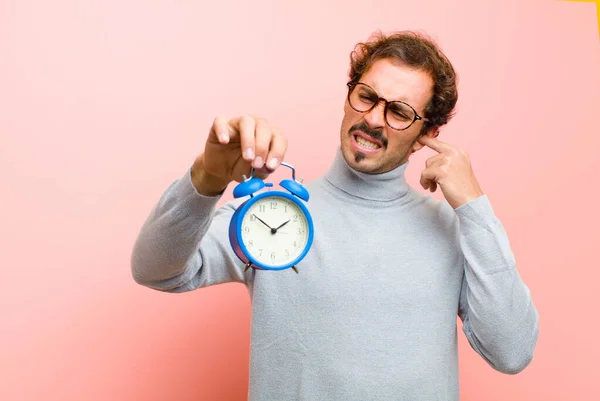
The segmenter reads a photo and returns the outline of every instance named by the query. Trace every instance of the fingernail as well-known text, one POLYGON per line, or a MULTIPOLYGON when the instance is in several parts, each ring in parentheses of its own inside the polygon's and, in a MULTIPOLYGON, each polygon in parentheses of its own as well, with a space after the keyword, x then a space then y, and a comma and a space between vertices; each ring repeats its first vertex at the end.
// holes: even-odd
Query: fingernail
POLYGON ((258 169, 262 168, 264 163, 262 157, 258 156, 254 159, 253 166, 254 168, 258 169))
POLYGON ((267 166, 268 168, 272 170, 273 170, 277 167, 278 163, 278 159, 276 158, 272 158, 268 161, 267 166))
POLYGON ((252 148, 247 148, 244 153, 245 157, 245 158, 250 160, 254 158, 254 152, 252 148))

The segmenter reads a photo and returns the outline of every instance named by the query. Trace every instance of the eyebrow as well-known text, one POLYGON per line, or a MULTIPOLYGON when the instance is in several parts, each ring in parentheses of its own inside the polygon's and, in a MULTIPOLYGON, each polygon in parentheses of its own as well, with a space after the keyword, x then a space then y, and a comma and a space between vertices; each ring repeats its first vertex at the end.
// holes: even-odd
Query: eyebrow
MULTIPOLYGON (((410 105, 412 103, 408 100, 405 99, 407 98, 396 98, 392 99, 386 98, 385 99, 391 102, 392 101, 398 101, 403 102, 410 105)), ((377 96, 382 97, 378 94, 380 93, 374 87, 374 85, 367 82, 360 81, 358 82, 362 82, 370 87, 377 95, 377 96)), ((367 89, 369 88, 364 88, 367 89)))

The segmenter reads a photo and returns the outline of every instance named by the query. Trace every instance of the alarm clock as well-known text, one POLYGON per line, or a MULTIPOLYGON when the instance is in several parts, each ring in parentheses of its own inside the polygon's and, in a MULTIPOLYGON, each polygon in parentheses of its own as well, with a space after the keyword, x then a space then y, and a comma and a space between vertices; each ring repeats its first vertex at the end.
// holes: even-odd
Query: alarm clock
POLYGON ((238 207, 231 218, 229 228, 229 238, 232 249, 239 259, 246 265, 244 271, 251 267, 255 269, 276 271, 291 268, 298 274, 297 265, 307 254, 311 247, 314 234, 313 220, 306 205, 309 199, 309 192, 295 177, 295 168, 289 164, 282 162, 280 165, 290 168, 292 172, 292 179, 285 179, 278 184, 287 191, 270 190, 256 193, 266 187, 270 188, 274 184, 265 182, 259 178, 254 176, 254 171, 252 167, 250 179, 243 176, 244 181, 238 184, 234 189, 233 194, 235 198, 250 197, 238 207))

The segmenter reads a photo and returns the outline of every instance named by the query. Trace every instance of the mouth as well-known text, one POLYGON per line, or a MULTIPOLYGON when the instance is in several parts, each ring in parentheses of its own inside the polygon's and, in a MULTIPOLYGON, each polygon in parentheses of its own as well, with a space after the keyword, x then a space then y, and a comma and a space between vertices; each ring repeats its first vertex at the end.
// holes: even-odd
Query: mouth
POLYGON ((380 150, 384 146, 381 142, 359 131, 355 131, 352 135, 352 141, 351 139, 352 144, 355 149, 365 153, 375 153, 380 150))

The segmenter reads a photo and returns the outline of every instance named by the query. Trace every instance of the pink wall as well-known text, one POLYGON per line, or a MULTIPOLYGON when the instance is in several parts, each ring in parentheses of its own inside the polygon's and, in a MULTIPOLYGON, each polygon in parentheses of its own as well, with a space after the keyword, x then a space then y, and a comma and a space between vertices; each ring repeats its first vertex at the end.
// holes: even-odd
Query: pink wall
MULTIPOLYGON (((273 121, 287 133, 291 144, 287 160, 299 168, 299 176, 310 179, 325 171, 337 143, 343 106, 349 50, 376 29, 422 29, 439 41, 461 74, 459 113, 439 137, 469 151, 477 175, 508 232, 521 274, 530 288, 540 314, 540 339, 533 363, 519 376, 505 376, 490 369, 460 335, 460 371, 462 400, 600 400, 598 323, 600 210, 599 172, 600 55, 595 4, 546 0, 377 1, 370 7, 367 1, 228 1, 0 0, 0 260, 1 288, 0 400, 102 400, 244 400, 247 389, 250 299, 242 285, 223 285, 181 295, 162 294, 134 284, 129 269, 130 248, 145 217, 167 185, 182 174, 202 148, 211 121, 216 114, 256 113, 273 121)), ((430 151, 424 149, 412 159, 407 175, 414 187, 430 151)))

